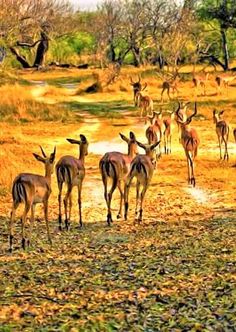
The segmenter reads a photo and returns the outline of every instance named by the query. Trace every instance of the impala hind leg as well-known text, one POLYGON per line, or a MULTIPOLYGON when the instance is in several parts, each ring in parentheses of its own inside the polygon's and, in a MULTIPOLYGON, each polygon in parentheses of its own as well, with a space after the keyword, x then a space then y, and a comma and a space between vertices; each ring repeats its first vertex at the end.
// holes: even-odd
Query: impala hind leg
POLYGON ((128 175, 127 179, 126 179, 124 195, 125 210, 124 215, 124 219, 127 220, 129 205, 128 200, 130 187, 133 177, 132 175, 128 175))
POLYGON ((13 232, 14 234, 13 230, 13 226, 14 224, 16 211, 19 205, 19 203, 13 202, 12 211, 11 210, 11 215, 9 223, 9 251, 12 252, 13 248, 13 239, 14 237, 13 232))
POLYGON ((70 223, 70 222, 68 210, 68 204, 69 198, 71 194, 72 190, 72 187, 70 186, 68 186, 67 192, 64 199, 64 203, 65 217, 65 226, 68 231, 70 223))
POLYGON ((62 231, 62 215, 61 200, 62 194, 63 182, 58 182, 58 186, 59 192, 58 197, 59 213, 58 219, 59 227, 59 231, 62 231))
POLYGON ((118 181, 117 186, 119 190, 120 194, 120 206, 119 211, 117 216, 117 220, 118 219, 122 218, 122 210, 124 195, 124 191, 122 189, 122 185, 121 181, 118 181))
POLYGON ((31 243, 32 233, 33 228, 34 224, 35 216, 34 218, 35 212, 35 204, 32 204, 31 207, 31 213, 30 222, 29 233, 27 241, 27 245, 30 246, 31 243))
POLYGON ((228 151, 227 142, 227 138, 223 138, 224 143, 225 147, 224 160, 227 160, 228 162, 229 158, 228 151))
POLYGON ((25 202, 25 206, 21 221, 22 238, 22 247, 25 251, 26 240, 25 231, 26 218, 29 211, 31 207, 31 206, 30 202, 25 202))
POLYGON ((139 197, 140 187, 140 183, 137 179, 136 188, 136 204, 135 211, 135 215, 137 218, 138 211, 139 197))
POLYGON ((79 181, 78 188, 78 200, 79 216, 79 222, 81 228, 83 226, 82 217, 82 204, 81 199, 82 185, 82 181, 79 181))
POLYGON ((49 227, 48 212, 48 201, 47 199, 44 203, 44 213, 46 225, 48 240, 50 244, 51 245, 52 245, 52 241, 51 239, 49 227))
POLYGON ((144 199, 148 186, 148 182, 146 181, 143 186, 142 192, 141 193, 141 197, 140 206, 139 215, 137 219, 138 223, 141 223, 142 222, 143 212, 143 205, 144 199))

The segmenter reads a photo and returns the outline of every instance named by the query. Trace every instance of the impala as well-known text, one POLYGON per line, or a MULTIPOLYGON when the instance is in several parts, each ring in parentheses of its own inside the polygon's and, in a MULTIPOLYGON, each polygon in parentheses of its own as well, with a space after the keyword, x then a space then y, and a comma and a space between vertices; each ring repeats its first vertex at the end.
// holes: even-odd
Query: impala
POLYGON ((206 72, 205 77, 199 76, 195 76, 197 75, 193 74, 193 78, 192 81, 194 85, 195 91, 195 95, 197 95, 197 93, 200 87, 203 89, 203 93, 205 97, 206 93, 206 82, 207 82, 209 77, 209 73, 207 73, 206 72))
POLYGON ((179 137, 179 141, 181 141, 181 128, 180 128, 181 126, 178 120, 180 119, 183 123, 184 122, 187 120, 187 109, 190 103, 191 102, 184 103, 183 101, 182 104, 178 103, 179 105, 178 116, 176 112, 175 113, 175 120, 177 124, 178 128, 179 137))
POLYGON ((68 155, 64 156, 57 162, 56 166, 56 170, 57 180, 59 192, 58 198, 59 208, 59 230, 62 230, 62 218, 61 199, 62 193, 63 183, 65 183, 67 187, 67 191, 64 198, 65 220, 65 226, 67 230, 69 229, 70 219, 71 219, 72 199, 72 190, 75 185, 78 189, 78 197, 79 219, 79 223, 81 228, 83 224, 82 220, 81 201, 82 184, 85 176, 85 158, 88 154, 88 146, 89 144, 85 136, 81 134, 80 136, 80 140, 72 139, 67 139, 68 143, 79 145, 79 156, 78 158, 68 155), (69 213, 68 210, 68 201, 69 203, 69 213))
POLYGON ((224 158, 224 160, 227 159, 229 159, 228 150, 227 144, 229 135, 229 127, 227 123, 223 120, 222 121, 221 117, 224 112, 225 111, 218 111, 218 113, 215 109, 213 112, 213 121, 216 125, 216 132, 218 139, 219 146, 220 152, 220 159, 222 159, 222 149, 221 147, 224 142, 225 147, 224 158))
POLYGON ((145 145, 137 141, 138 145, 145 150, 146 155, 139 155, 134 158, 130 166, 130 171, 127 177, 125 188, 125 220, 127 220, 129 206, 128 201, 129 192, 132 181, 135 176, 137 180, 136 185, 136 204, 135 213, 137 221, 140 222, 142 221, 143 213, 143 205, 145 194, 151 181, 156 164, 155 160, 154 155, 155 148, 159 145, 160 141, 157 142, 151 145, 145 145), (144 186, 143 187, 140 197, 140 185, 144 186), (139 201, 140 199, 140 206, 138 212, 139 201))
POLYGON ((161 100, 160 100, 162 104, 164 98, 163 97, 165 90, 167 95, 169 99, 170 101, 171 99, 170 94, 170 90, 172 90, 173 97, 176 94, 177 97, 179 92, 178 87, 178 81, 177 83, 176 79, 172 79, 174 80, 167 80, 162 83, 161 100))
POLYGON ((34 153, 33 154, 36 159, 44 164, 45 168, 45 176, 37 175, 39 174, 23 173, 19 174, 15 179, 13 183, 12 192, 13 204, 12 208, 10 221, 9 226, 9 235, 10 251, 12 251, 13 245, 13 225, 15 218, 16 211, 21 202, 24 204, 24 210, 21 221, 22 223, 22 248, 25 249, 26 243, 25 225, 28 212, 31 210, 30 225, 30 230, 28 239, 27 244, 29 247, 31 239, 32 231, 34 221, 35 205, 42 202, 44 209, 44 213, 46 224, 48 240, 49 240, 50 244, 52 243, 49 230, 48 215, 48 203, 49 197, 51 193, 51 176, 53 172, 54 163, 56 151, 56 148, 54 148, 54 152, 48 157, 47 156, 41 147, 42 156, 34 153))
MULTIPOLYGON (((162 119, 162 110, 158 111, 160 112, 153 112, 155 116, 154 120, 154 124, 149 126, 146 130, 146 136, 149 145, 153 144, 159 141, 161 142, 162 137, 164 133, 165 127, 165 126, 162 119)), ((161 147, 159 143, 159 158, 161 155, 161 147)), ((158 159, 158 157, 156 154, 156 158, 158 159)))
POLYGON ((120 133, 120 137, 128 144, 128 154, 117 152, 109 152, 104 155, 99 162, 99 166, 101 174, 104 187, 104 195, 106 202, 108 211, 107 216, 107 222, 110 227, 112 221, 111 205, 112 197, 114 190, 118 187, 120 194, 120 208, 118 213, 117 218, 118 219, 122 217, 122 209, 124 194, 123 183, 129 171, 130 165, 133 159, 137 154, 137 145, 135 136, 133 132, 130 132, 129 139, 124 135, 120 133), (110 177, 112 179, 112 183, 109 193, 108 190, 108 180, 110 177))
POLYGON ((153 114, 153 100, 147 95, 142 95, 141 91, 140 93, 139 91, 137 94, 137 104, 140 109, 140 118, 142 118, 144 113, 147 117, 148 113, 153 114))
POLYGON ((173 121, 175 117, 175 109, 170 115, 169 117, 163 120, 164 126, 165 126, 164 133, 164 148, 165 154, 170 154, 171 152, 171 143, 173 127, 173 121))
POLYGON ((215 79, 215 80, 217 84, 218 95, 219 94, 223 93, 222 92, 222 87, 227 88, 229 87, 229 83, 230 83, 236 78, 236 74, 232 75, 218 75, 215 79))
POLYGON ((179 102, 178 108, 176 112, 177 117, 177 121, 180 125, 181 133, 181 142, 183 146, 186 156, 187 160, 188 174, 188 183, 194 186, 195 188, 196 180, 195 182, 194 169, 194 160, 197 155, 198 148, 200 141, 198 137, 198 135, 195 129, 194 128, 190 128, 189 125, 191 123, 192 119, 197 113, 197 105, 195 101, 195 108, 193 114, 190 116, 184 121, 182 119, 179 113, 180 111, 180 104, 179 102))
POLYGON ((139 80, 135 82, 133 80, 131 76, 130 79, 130 84, 132 85, 133 89, 133 93, 134 105, 137 106, 138 104, 138 102, 137 93, 142 91, 146 89, 147 85, 147 83, 144 84, 144 88, 143 86, 142 88, 141 79, 139 75, 139 80))

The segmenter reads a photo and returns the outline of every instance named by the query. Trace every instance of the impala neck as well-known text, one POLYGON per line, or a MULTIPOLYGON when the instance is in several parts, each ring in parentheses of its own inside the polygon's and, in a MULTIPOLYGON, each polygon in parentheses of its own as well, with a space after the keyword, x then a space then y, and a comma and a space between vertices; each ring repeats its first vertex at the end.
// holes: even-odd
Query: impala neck
POLYGON ((129 146, 128 149, 128 156, 132 159, 136 156, 136 152, 133 147, 134 146, 129 146))
POLYGON ((82 143, 80 146, 79 160, 80 160, 84 163, 85 156, 86 154, 85 155, 86 151, 85 152, 85 147, 82 143))
POLYGON ((51 177, 52 173, 50 165, 46 165, 45 170, 45 177, 48 183, 51 185, 51 177))

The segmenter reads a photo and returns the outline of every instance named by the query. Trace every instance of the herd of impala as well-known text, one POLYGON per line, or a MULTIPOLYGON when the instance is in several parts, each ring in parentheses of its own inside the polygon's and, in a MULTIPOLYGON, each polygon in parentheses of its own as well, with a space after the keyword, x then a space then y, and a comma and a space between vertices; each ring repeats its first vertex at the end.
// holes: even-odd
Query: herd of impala
MULTIPOLYGON (((124 206, 124 217, 127 221, 129 205, 129 192, 132 181, 136 177, 136 197, 135 220, 142 222, 144 197, 152 178, 158 158, 160 158, 162 149, 160 145, 163 141, 165 154, 171 154, 171 139, 174 119, 178 126, 179 140, 183 147, 186 156, 188 172, 188 184, 194 187, 196 183, 194 172, 194 160, 197 155, 198 147, 200 142, 197 130, 189 126, 197 111, 197 105, 195 101, 193 113, 187 116, 187 110, 190 103, 181 103, 177 100, 178 106, 171 112, 169 117, 162 119, 162 110, 157 112, 153 110, 153 102, 150 97, 142 93, 147 87, 146 82, 143 87, 139 76, 139 80, 135 82, 131 79, 133 90, 134 105, 141 108, 141 117, 145 114, 145 124, 149 119, 150 123, 146 130, 147 145, 137 141, 134 133, 130 131, 129 138, 120 133, 120 138, 127 143, 128 149, 127 154, 119 152, 107 152, 100 160, 99 167, 104 187, 104 196, 107 206, 107 223, 110 227, 113 220, 111 207, 112 195, 117 187, 120 193, 120 205, 117 218, 122 218, 122 211, 124 206), (138 154, 138 146, 144 150, 146 154, 138 154), (108 188, 109 178, 111 182, 110 190, 108 188)), ((12 191, 13 203, 9 225, 9 251, 13 250, 13 228, 16 211, 21 202, 25 205, 22 217, 22 249, 30 245, 32 229, 34 222, 35 204, 43 203, 48 240, 52 244, 49 228, 48 215, 48 202, 51 191, 51 176, 53 172, 56 154, 56 147, 48 157, 40 145, 42 156, 32 153, 36 159, 44 164, 45 176, 28 173, 20 173, 13 182, 12 191), (26 219, 30 210, 30 221, 29 234, 27 237, 25 232, 26 219)), ((55 166, 59 193, 58 197, 59 213, 58 218, 59 230, 62 230, 62 195, 63 183, 66 187, 66 193, 64 199, 65 227, 68 231, 70 225, 72 204, 72 190, 75 185, 78 189, 78 211, 80 228, 83 224, 81 205, 81 195, 82 185, 85 175, 85 157, 88 153, 88 140, 82 133, 79 140, 67 139, 68 143, 79 145, 79 154, 78 158, 68 155, 61 157, 55 166)), ((215 124, 219 144, 220 158, 228 161, 229 157, 228 152, 229 125, 222 119, 223 111, 213 110, 212 116, 215 124), (222 145, 224 145, 224 155, 222 155, 222 145)), ((178 93, 177 83, 173 81, 164 81, 162 87, 161 100, 162 102, 165 89, 170 100, 170 89, 178 93)), ((235 77, 217 76, 216 80, 219 90, 223 86, 227 86, 235 77)), ((202 86, 205 95, 205 85, 208 75, 203 78, 193 76, 193 84, 196 89, 202 86)), ((236 128, 232 132, 236 143, 236 128)))

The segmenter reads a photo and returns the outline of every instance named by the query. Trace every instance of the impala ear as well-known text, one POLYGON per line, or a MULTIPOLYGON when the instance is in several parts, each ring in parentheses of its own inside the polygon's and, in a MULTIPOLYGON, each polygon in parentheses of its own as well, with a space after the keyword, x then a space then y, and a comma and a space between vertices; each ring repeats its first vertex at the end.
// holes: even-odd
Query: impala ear
POLYGON ((86 143, 87 141, 86 137, 82 134, 80 134, 81 141, 82 143, 86 143))
POLYGON ((152 150, 156 148, 160 143, 162 141, 159 141, 155 143, 150 146, 151 151, 152 150))
POLYGON ((138 146, 142 148, 146 151, 146 146, 140 142, 138 141, 136 141, 138 146))
POLYGON ((129 142, 129 140, 126 136, 121 133, 119 133, 120 137, 127 143, 129 142))
POLYGON ((54 147, 54 149, 53 153, 51 153, 50 157, 49 161, 50 159, 50 163, 53 163, 55 159, 56 153, 56 147, 54 147))
POLYGON ((33 154, 36 159, 37 160, 41 162, 45 163, 45 158, 44 158, 39 155, 35 153, 33 153, 33 154))
POLYGON ((67 138, 66 140, 72 144, 79 144, 80 146, 81 142, 79 140, 71 139, 67 138))
POLYGON ((216 114, 216 110, 214 108, 213 113, 214 116, 216 114))
POLYGON ((135 134, 132 132, 130 132, 130 140, 134 140, 135 142, 136 139, 135 134))
POLYGON ((223 110, 219 112, 219 115, 222 115, 224 112, 224 110, 223 110))

